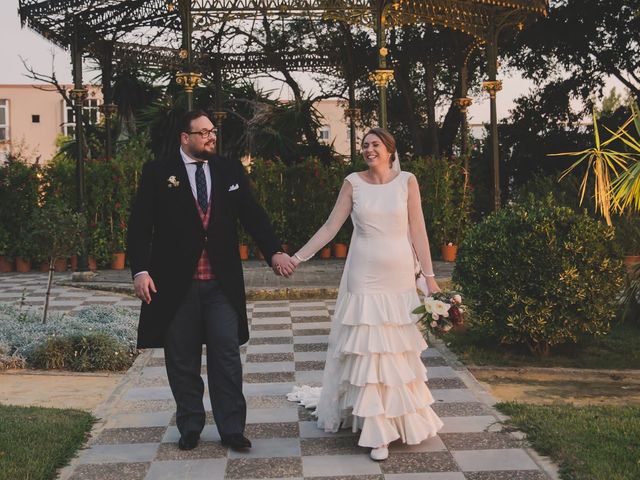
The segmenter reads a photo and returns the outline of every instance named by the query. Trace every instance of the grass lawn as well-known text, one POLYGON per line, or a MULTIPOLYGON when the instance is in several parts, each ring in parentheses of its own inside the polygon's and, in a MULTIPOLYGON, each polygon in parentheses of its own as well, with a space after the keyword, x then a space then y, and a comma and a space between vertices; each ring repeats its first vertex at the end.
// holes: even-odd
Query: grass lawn
POLYGON ((552 350, 551 355, 545 358, 535 356, 524 347, 516 347, 500 345, 494 340, 470 329, 464 332, 448 333, 441 338, 451 350, 455 352, 464 363, 470 365, 559 367, 574 368, 609 369, 640 369, 640 327, 630 324, 616 324, 606 337, 585 339, 580 345, 569 345, 559 346, 552 350))
POLYGON ((38 480, 53 479, 57 469, 67 464, 84 441, 95 420, 89 413, 77 410, 0 405, 0 480, 14 480, 21 479, 38 480))
POLYGON ((583 406, 579 407, 568 405, 534 405, 514 403, 500 403, 495 406, 502 412, 511 417, 510 424, 525 432, 533 447, 540 453, 551 457, 560 467, 561 478, 568 480, 636 480, 640 478, 640 407, 583 406))

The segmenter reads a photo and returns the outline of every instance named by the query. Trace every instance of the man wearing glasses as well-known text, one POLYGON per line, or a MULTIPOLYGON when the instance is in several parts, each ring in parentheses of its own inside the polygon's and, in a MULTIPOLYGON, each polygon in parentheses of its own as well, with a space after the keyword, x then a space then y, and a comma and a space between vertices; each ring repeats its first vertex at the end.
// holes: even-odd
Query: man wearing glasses
POLYGON ((284 253, 265 212, 252 196, 243 167, 239 161, 223 158, 215 153, 216 129, 205 111, 190 111, 184 117, 180 130, 180 146, 172 157, 149 162, 144 166, 128 229, 128 251, 136 295, 143 301, 138 332, 138 348, 164 347, 168 379, 177 406, 176 423, 181 435, 178 445, 180 449, 189 450, 196 447, 205 424, 204 383, 201 377, 202 343, 206 345, 208 387, 215 422, 223 444, 235 449, 249 449, 252 443, 244 436, 246 404, 242 391, 242 371, 239 348, 249 337, 242 267, 239 256, 237 232, 238 220, 253 238, 276 274, 289 277, 295 268, 289 256, 284 253))

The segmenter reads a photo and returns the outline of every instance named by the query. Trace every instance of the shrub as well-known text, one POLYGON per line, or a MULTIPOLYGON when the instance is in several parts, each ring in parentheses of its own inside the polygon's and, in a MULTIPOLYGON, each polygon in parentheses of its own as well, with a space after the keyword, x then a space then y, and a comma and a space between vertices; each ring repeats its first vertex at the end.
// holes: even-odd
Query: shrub
POLYGON ((0 343, 0 371, 11 369, 20 369, 26 367, 26 362, 24 358, 19 355, 10 355, 9 353, 10 349, 8 345, 0 343))
POLYGON ((67 368, 82 371, 87 368, 96 369, 121 369, 127 367, 120 358, 127 357, 131 362, 130 354, 135 353, 137 324, 137 315, 128 309, 103 306, 92 306, 84 309, 73 316, 56 314, 52 315, 47 324, 42 324, 39 312, 31 310, 22 311, 14 307, 0 304, 0 345, 4 345, 5 354, 9 356, 20 356, 26 358, 29 365, 50 366, 46 368, 67 368), (81 357, 73 361, 69 360, 70 356, 76 357, 76 351, 83 352, 81 357), (109 336, 113 341, 103 340, 101 336, 109 336), (84 345, 78 338, 88 339, 84 345), (107 354, 116 358, 104 358, 107 354))
POLYGON ((470 230, 459 251, 453 279, 474 303, 478 327, 505 344, 525 344, 537 354, 549 354, 550 347, 570 341, 577 343, 582 335, 606 335, 616 314, 616 297, 619 293, 623 278, 623 268, 613 239, 614 231, 583 213, 577 213, 570 208, 559 206, 551 194, 541 201, 530 197, 525 201, 493 214, 470 230))
POLYGON ((117 371, 124 370, 130 367, 133 361, 133 354, 127 347, 106 333, 91 333, 84 335, 74 335, 70 337, 51 337, 42 345, 36 349, 32 357, 32 365, 37 368, 56 369, 64 369, 81 372, 98 370, 117 371))

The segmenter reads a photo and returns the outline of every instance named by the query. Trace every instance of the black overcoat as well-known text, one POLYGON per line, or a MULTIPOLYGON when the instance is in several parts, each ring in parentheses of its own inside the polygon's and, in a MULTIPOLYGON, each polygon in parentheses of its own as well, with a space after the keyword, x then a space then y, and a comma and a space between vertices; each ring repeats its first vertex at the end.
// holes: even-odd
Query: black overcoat
POLYGON ((177 152, 173 158, 148 162, 143 168, 128 227, 128 256, 133 276, 140 271, 148 271, 157 289, 150 304, 142 303, 138 333, 138 348, 162 347, 164 334, 187 290, 203 248, 207 250, 215 277, 240 317, 238 335, 240 344, 246 343, 249 337, 246 309, 246 300, 242 266, 239 254, 237 232, 238 220, 254 240, 269 263, 273 254, 282 249, 265 212, 253 196, 242 164, 238 161, 216 156, 208 162, 212 181, 212 209, 208 229, 203 228, 181 155, 177 152))

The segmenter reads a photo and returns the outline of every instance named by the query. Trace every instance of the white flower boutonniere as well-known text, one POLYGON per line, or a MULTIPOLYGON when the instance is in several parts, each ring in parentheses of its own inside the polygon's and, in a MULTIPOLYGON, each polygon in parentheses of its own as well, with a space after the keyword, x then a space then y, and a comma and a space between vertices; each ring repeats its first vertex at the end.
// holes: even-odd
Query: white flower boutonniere
POLYGON ((178 187, 180 183, 176 178, 175 176, 170 176, 168 179, 168 186, 169 188, 178 187))

